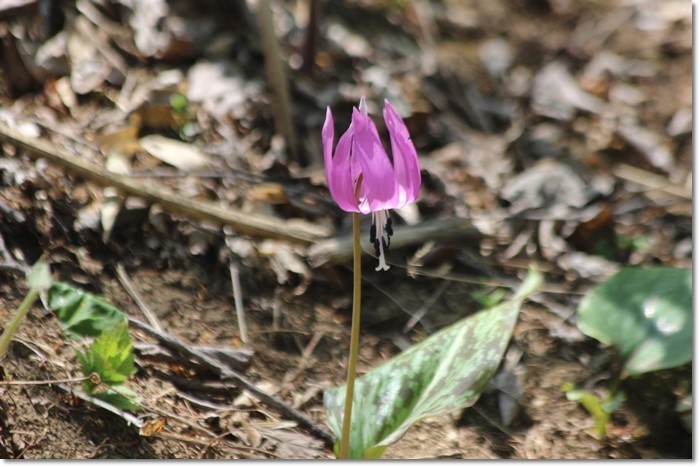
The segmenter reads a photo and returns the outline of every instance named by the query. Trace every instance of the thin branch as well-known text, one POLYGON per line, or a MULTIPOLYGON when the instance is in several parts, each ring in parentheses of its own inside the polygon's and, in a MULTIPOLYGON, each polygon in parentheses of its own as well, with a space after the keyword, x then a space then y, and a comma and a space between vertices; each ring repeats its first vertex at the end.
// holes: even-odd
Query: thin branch
POLYGON ((234 298, 234 304, 242 343, 249 344, 248 330, 246 320, 245 311, 243 307, 243 303, 238 266, 234 258, 229 258, 229 268, 234 298))
POLYGON ((415 312, 410 319, 406 324, 402 330, 403 333, 406 333, 413 329, 413 328, 425 315, 432 307, 440 296, 442 296, 446 290, 452 283, 448 281, 444 281, 440 286, 426 302, 424 302, 420 309, 415 312))
POLYGON ((91 376, 85 376, 87 377, 73 378, 60 379, 50 380, 22 380, 0 381, 0 386, 11 386, 15 385, 19 386, 30 385, 46 385, 64 383, 76 383, 83 382, 91 378, 91 376))
POLYGON ((309 0, 309 14, 303 49, 303 60, 302 71, 308 74, 312 74, 316 67, 316 58, 320 32, 320 25, 322 18, 322 0, 309 0))
POLYGON ((662 176, 653 173, 627 164, 620 163, 613 166, 612 173, 619 178, 645 186, 652 190, 657 190, 683 198, 688 200, 692 200, 692 190, 688 187, 679 184, 675 184, 666 178, 662 176))
MULTIPOLYGON (((447 241, 476 242, 481 236, 479 231, 468 219, 456 218, 436 220, 410 226, 395 226, 394 235, 391 240, 391 248, 396 249, 418 244, 431 240, 436 241, 447 241)), ((308 262, 313 267, 318 267, 327 264, 334 264, 347 262, 352 258, 353 250, 353 239, 351 234, 321 241, 310 247, 308 251, 308 262)))
POLYGON ((260 401, 284 416, 297 421, 300 427, 307 429, 310 433, 322 440, 330 447, 334 444, 334 437, 301 412, 295 409, 277 397, 268 394, 260 389, 251 381, 236 371, 230 365, 222 364, 221 360, 210 354, 197 350, 195 346, 189 345, 170 335, 159 333, 154 329, 146 324, 130 317, 129 323, 142 330, 158 338, 163 344, 175 349, 179 353, 184 356, 198 361, 205 367, 222 378, 229 380, 246 390, 260 401))
POLYGON ((253 354, 253 350, 243 349, 232 349, 198 346, 187 343, 169 334, 160 331, 134 318, 128 317, 129 323, 135 327, 149 334, 159 340, 162 345, 169 348, 183 357, 191 359, 198 362, 210 371, 224 378, 225 369, 238 370, 247 368, 253 354))
POLYGON ((0 140, 19 147, 35 158, 44 158, 51 163, 58 165, 101 186, 114 186, 126 194, 136 196, 160 205, 166 209, 199 219, 230 226, 242 234, 265 238, 276 238, 298 243, 309 244, 330 236, 331 232, 325 227, 309 223, 299 219, 285 220, 259 214, 243 212, 232 207, 221 207, 212 202, 192 199, 152 183, 143 183, 131 177, 110 172, 101 166, 85 160, 57 147, 51 142, 37 138, 30 138, 0 123, 0 140))
POLYGON ((155 315, 144 301, 138 292, 134 288, 130 281, 122 263, 118 263, 115 269, 117 274, 118 279, 124 288, 134 301, 153 327, 158 331, 162 333, 163 329, 159 321, 155 315))

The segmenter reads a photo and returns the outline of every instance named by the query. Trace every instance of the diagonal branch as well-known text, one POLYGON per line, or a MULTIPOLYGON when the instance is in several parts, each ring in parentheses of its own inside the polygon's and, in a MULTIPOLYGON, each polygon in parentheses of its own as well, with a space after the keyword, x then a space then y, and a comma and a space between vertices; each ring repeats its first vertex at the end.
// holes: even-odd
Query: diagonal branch
MULTIPOLYGON (((434 221, 430 221, 415 225, 395 227, 395 232, 391 240, 391 247, 395 249, 423 243, 430 240, 437 241, 475 242, 481 238, 480 232, 468 219, 458 218, 448 218, 434 221)), ((353 257, 353 239, 352 234, 323 240, 311 246, 308 251, 308 262, 313 267, 319 267, 326 264, 337 264, 347 262, 353 257)))
POLYGON ((71 154, 42 139, 28 137, 0 123, 0 140, 21 148, 34 158, 43 158, 54 164, 62 167, 99 185, 116 187, 126 194, 136 196, 160 205, 166 209, 199 219, 230 226, 242 234, 266 238, 276 238, 298 243, 309 244, 330 236, 331 232, 326 228, 300 220, 283 220, 268 216, 244 212, 230 207, 224 208, 212 202, 191 199, 155 184, 147 184, 126 176, 111 172, 98 165, 71 154))

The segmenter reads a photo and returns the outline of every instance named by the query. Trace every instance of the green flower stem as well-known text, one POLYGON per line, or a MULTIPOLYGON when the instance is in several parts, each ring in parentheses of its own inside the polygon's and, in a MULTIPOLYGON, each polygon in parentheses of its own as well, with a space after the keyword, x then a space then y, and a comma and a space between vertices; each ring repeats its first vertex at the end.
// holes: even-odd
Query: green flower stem
POLYGON ((360 233, 360 218, 359 213, 353 213, 353 270, 354 274, 353 291, 353 305, 351 335, 350 350, 343 422, 340 447, 339 459, 345 459, 349 458, 349 444, 355 377, 358 354, 360 332, 361 288, 361 256, 360 233))
POLYGON ((25 298, 24 300, 15 314, 12 320, 0 337, 0 359, 4 356, 15 333, 20 323, 39 295, 39 291, 35 289, 32 289, 25 298))

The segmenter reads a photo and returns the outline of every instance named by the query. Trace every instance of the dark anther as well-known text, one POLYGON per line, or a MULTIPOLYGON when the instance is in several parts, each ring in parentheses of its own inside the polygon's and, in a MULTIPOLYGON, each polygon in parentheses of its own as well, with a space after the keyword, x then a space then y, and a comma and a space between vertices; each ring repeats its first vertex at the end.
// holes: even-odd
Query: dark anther
POLYGON ((375 254, 377 257, 381 255, 380 254, 379 240, 375 239, 375 240, 373 243, 375 251, 375 254))
POLYGON ((377 239, 376 236, 376 225, 374 224, 372 224, 370 230, 370 242, 375 243, 377 239))
POLYGON ((388 251, 389 247, 389 246, 386 241, 385 241, 383 237, 381 240, 383 245, 384 252, 386 253, 388 251))
POLYGON ((390 217, 389 218, 387 213, 387 219, 385 229, 388 235, 389 236, 393 235, 392 221, 390 217))

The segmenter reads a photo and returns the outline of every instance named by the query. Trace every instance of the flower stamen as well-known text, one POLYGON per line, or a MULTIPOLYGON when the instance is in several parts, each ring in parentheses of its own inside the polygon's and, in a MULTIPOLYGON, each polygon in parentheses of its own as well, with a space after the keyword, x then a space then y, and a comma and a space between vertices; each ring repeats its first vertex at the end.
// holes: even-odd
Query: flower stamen
POLYGON ((386 210, 383 210, 372 213, 372 224, 370 230, 370 240, 375 248, 375 253, 379 260, 379 264, 375 271, 385 270, 383 271, 390 269, 386 262, 385 252, 388 251, 390 244, 390 239, 393 234, 392 222, 386 210))

